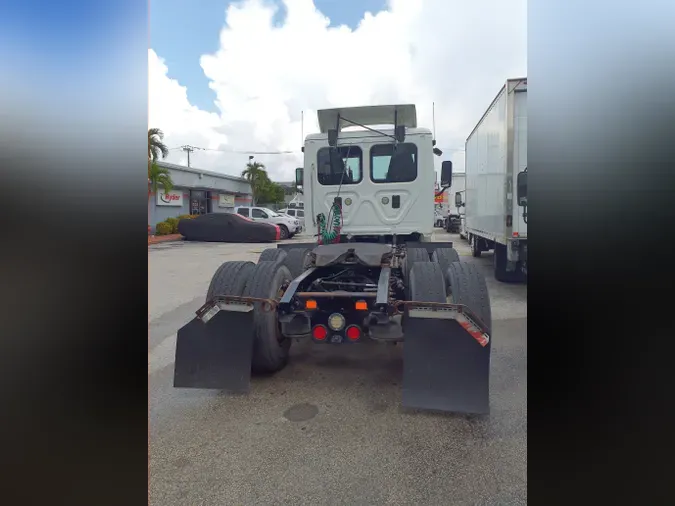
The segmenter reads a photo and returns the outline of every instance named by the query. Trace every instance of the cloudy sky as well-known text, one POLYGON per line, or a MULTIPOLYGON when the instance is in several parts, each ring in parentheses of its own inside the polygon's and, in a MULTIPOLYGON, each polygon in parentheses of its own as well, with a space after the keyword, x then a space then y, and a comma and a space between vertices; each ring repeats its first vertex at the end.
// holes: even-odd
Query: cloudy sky
MULTIPOLYGON (((264 163, 274 180, 292 180, 294 168, 301 165, 301 111, 304 111, 304 134, 317 132, 316 110, 329 107, 408 103, 417 104, 419 126, 432 127, 432 105, 435 101, 437 143, 446 158, 452 160, 457 170, 464 170, 463 149, 466 137, 507 78, 526 76, 526 0, 250 0, 231 2, 223 0, 151 0, 150 9, 149 92, 150 126, 163 129, 166 143, 171 149, 187 144, 204 149, 191 153, 191 166, 239 175, 248 158, 248 152, 271 152, 280 154, 256 154, 256 159, 264 163)), ((179 149, 172 149, 167 161, 185 165, 187 156, 179 149)))

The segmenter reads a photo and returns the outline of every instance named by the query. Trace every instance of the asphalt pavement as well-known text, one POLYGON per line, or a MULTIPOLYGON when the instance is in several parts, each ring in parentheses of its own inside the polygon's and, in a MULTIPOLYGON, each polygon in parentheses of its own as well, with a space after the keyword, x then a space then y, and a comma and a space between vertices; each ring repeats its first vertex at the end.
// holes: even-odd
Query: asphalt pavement
MULTIPOLYGON (((222 262, 230 260, 256 260, 260 252, 269 245, 177 242, 149 246, 149 306, 150 504, 158 506, 237 505, 526 505, 527 465, 527 285, 497 283, 492 274, 492 253, 485 253, 478 259, 471 257, 468 244, 456 235, 438 232, 434 240, 452 240, 464 261, 476 263, 486 274, 491 299, 493 322, 490 416, 479 417, 411 411, 401 409, 402 347, 374 344, 351 346, 314 345, 310 342, 293 343, 289 366, 272 377, 253 378, 250 394, 238 397, 216 391, 178 390, 172 387, 175 334, 203 303, 212 274, 222 262)), ((301 236, 286 242, 301 242, 301 236)))

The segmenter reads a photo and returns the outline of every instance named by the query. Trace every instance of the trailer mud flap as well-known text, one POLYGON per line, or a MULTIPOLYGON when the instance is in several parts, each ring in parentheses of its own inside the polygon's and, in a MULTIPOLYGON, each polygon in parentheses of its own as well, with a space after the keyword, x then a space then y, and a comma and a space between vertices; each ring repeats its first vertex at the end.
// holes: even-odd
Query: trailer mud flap
POLYGON ((254 328, 253 327, 253 306, 238 305, 233 309, 216 304, 204 307, 198 311, 198 316, 178 331, 177 337, 174 376, 174 387, 181 388, 220 389, 235 393, 245 393, 249 391, 250 381, 254 328))
POLYGON ((474 414, 489 414, 489 376, 491 343, 489 337, 463 321, 433 317, 419 317, 410 310, 405 329, 405 340, 403 346, 404 369, 403 376, 403 405, 408 408, 474 414))

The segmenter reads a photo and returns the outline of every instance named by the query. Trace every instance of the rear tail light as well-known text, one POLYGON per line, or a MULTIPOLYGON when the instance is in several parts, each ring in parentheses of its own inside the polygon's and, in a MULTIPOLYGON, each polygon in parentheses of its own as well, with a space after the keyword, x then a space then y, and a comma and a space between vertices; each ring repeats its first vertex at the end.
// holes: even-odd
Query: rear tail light
POLYGON ((315 340, 321 341, 325 340, 328 334, 328 331, 326 327, 322 325, 317 325, 313 328, 312 333, 312 334, 315 340))
POLYGON ((352 341, 357 341, 361 336, 361 329, 356 325, 352 325, 346 328, 346 335, 349 340, 352 341))
POLYGON ((312 299, 309 299, 305 301, 305 308, 309 310, 312 310, 317 309, 317 303, 316 301, 312 299))
POLYGON ((357 301, 355 304, 355 309, 358 310, 368 310, 368 306, 366 301, 357 301))

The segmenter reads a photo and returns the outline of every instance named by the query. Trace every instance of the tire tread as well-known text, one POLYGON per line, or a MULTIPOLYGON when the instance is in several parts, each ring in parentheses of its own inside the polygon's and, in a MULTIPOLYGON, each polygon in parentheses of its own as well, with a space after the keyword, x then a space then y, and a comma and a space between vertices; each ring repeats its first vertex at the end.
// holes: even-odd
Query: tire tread
POLYGON ((208 302, 218 295, 228 295, 237 296, 241 295, 246 285, 247 280, 255 265, 252 261, 226 261, 216 271, 213 276, 207 291, 206 300, 208 302))
POLYGON ((491 331, 492 323, 490 299, 486 281, 484 276, 474 264, 459 262, 454 262, 447 268, 447 277, 449 281, 449 287, 448 289, 452 296, 452 303, 467 305, 488 327, 491 331))

